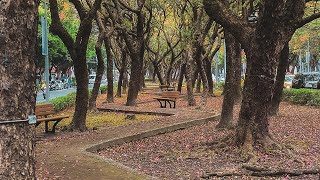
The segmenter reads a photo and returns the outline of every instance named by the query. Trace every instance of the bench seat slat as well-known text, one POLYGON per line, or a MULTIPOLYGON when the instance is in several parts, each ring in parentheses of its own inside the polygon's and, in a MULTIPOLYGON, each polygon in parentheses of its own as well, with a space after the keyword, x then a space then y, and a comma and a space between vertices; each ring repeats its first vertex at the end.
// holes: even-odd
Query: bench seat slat
POLYGON ((67 118, 71 117, 67 115, 63 116, 56 116, 45 118, 37 119, 38 122, 50 121, 54 121, 60 119, 67 118))

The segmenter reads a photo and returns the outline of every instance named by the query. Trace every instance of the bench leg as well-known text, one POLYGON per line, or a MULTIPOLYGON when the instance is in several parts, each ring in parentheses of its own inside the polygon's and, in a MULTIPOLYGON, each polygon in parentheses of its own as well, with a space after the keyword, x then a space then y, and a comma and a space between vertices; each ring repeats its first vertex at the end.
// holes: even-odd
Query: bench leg
POLYGON ((158 100, 160 104, 160 108, 164 108, 165 106, 164 107, 161 100, 158 100))
POLYGON ((169 100, 168 102, 170 106, 171 109, 172 107, 171 102, 169 100))
POLYGON ((176 108, 176 101, 174 101, 174 107, 172 108, 176 108))
POLYGON ((55 131, 56 125, 63 119, 59 119, 58 121, 57 119, 53 126, 51 132, 54 133, 55 133, 55 131))
POLYGON ((48 133, 49 132, 48 123, 50 122, 46 121, 45 122, 45 133, 48 133))

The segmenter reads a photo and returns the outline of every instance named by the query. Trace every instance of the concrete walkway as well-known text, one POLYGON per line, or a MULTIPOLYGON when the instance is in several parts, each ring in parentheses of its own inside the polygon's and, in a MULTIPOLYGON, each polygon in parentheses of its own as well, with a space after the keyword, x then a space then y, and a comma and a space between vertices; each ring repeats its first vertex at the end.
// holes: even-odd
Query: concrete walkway
POLYGON ((142 174, 109 159, 103 159, 95 153, 102 148, 148 137, 163 133, 170 132, 218 119, 219 115, 211 113, 199 111, 191 111, 180 109, 165 109, 155 108, 142 110, 137 107, 129 107, 116 105, 104 104, 99 109, 103 111, 115 111, 136 113, 161 114, 166 115, 157 120, 144 122, 140 122, 135 124, 108 128, 82 133, 62 132, 51 136, 45 137, 45 140, 37 142, 36 153, 37 165, 41 164, 48 172, 50 179, 67 179, 88 180, 92 179, 96 180, 103 179, 103 180, 112 179, 118 180, 125 179, 152 179, 152 177, 142 174))

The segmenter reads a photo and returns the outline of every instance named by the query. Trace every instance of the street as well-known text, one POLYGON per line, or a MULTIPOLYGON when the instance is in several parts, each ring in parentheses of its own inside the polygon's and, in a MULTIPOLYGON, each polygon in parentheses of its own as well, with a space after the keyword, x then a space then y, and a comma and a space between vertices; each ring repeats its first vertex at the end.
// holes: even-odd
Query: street
MULTIPOLYGON (((76 87, 73 87, 71 88, 59 90, 50 91, 50 100, 51 100, 58 97, 67 95, 68 94, 72 92, 76 92, 76 87)), ((43 97, 42 91, 38 91, 40 92, 37 92, 37 96, 36 101, 37 103, 41 102, 45 102, 45 99, 43 97)), ((93 84, 89 84, 88 86, 90 90, 91 89, 93 88, 93 84)), ((108 84, 101 84, 101 86, 105 86, 108 84)))
MULTIPOLYGON (((59 90, 50 91, 50 100, 61 96, 64 96, 72 92, 75 92, 76 90, 76 88, 74 87, 72 88, 67 89, 59 90)), ((37 94, 36 102, 38 103, 41 102, 45 102, 45 99, 43 97, 42 91, 39 91, 37 94)))

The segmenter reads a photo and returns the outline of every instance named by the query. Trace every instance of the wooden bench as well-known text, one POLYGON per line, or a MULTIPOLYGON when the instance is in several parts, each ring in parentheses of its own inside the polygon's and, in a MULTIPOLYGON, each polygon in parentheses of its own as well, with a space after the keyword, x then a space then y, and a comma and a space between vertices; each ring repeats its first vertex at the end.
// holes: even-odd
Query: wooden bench
POLYGON ((154 99, 157 99, 159 101, 161 109, 162 108, 166 108, 167 103, 167 101, 170 106, 170 108, 175 108, 176 106, 176 99, 180 96, 180 92, 178 91, 165 91, 161 93, 160 97, 154 99), (173 105, 172 107, 172 103, 173 101, 173 105), (164 105, 163 103, 164 101, 164 105))
POLYGON ((166 85, 159 85, 159 87, 161 90, 162 91, 174 91, 175 89, 175 87, 174 86, 166 85))
POLYGON ((40 105, 36 105, 36 109, 35 113, 37 117, 36 127, 42 123, 43 122, 45 122, 45 132, 48 133, 55 133, 55 129, 57 125, 62 119, 70 117, 66 115, 64 116, 51 116, 55 113, 54 108, 52 104, 38 104, 40 105), (49 122, 55 122, 52 127, 50 131, 49 129, 49 122))

